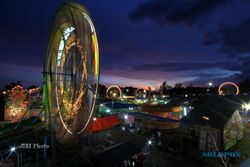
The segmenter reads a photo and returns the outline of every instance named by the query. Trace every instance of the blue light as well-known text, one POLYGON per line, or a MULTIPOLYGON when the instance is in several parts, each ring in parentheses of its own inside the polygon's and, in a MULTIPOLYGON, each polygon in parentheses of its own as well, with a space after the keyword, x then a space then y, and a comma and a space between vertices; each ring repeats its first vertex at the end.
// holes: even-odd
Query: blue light
POLYGON ((183 107, 184 116, 188 115, 187 114, 187 108, 185 107, 183 107))
POLYGON ((16 147, 11 147, 10 150, 11 153, 16 151, 16 147))

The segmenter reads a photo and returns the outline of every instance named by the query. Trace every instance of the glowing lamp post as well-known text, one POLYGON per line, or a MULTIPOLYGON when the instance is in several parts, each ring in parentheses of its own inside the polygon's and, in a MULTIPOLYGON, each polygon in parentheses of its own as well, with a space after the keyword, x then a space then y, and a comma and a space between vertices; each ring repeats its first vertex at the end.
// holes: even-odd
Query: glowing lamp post
POLYGON ((128 119, 128 115, 126 113, 124 116, 125 121, 126 120, 128 119))
POLYGON ((16 151, 16 147, 11 147, 10 150, 11 154, 12 153, 16 151))
POLYGON ((242 106, 243 109, 247 111, 250 110, 250 103, 243 103, 242 106))
POLYGON ((243 103, 242 106, 242 111, 244 116, 244 120, 247 122, 248 111, 250 110, 250 102, 248 103, 243 103))
POLYGON ((212 87, 213 85, 214 84, 210 81, 208 84, 209 87, 212 87))
POLYGON ((13 146, 9 149, 9 153, 7 159, 14 153, 16 153, 17 157, 17 165, 16 163, 17 167, 21 166, 20 165, 20 159, 19 152, 18 152, 16 147, 14 146, 13 146))

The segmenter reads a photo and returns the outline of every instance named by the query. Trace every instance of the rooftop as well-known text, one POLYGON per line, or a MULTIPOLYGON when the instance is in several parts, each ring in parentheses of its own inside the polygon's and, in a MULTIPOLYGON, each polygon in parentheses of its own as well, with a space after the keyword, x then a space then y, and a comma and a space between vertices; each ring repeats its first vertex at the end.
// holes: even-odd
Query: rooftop
POLYGON ((185 123, 189 122, 189 123, 193 124, 206 125, 206 120, 209 125, 209 126, 220 129, 224 127, 228 120, 237 109, 240 110, 243 102, 246 102, 250 100, 250 96, 206 96, 199 99, 198 99, 193 103, 194 107, 194 109, 190 111, 187 117, 183 118, 182 122, 185 123))

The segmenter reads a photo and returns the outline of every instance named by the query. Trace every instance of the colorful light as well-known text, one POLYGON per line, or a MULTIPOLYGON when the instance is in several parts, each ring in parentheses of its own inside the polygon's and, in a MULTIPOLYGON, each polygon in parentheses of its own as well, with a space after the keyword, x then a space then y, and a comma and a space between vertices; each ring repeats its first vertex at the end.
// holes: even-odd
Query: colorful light
POLYGON ((12 153, 16 151, 16 147, 11 147, 10 150, 11 154, 12 153))
POLYGON ((183 107, 183 113, 185 117, 187 114, 187 108, 185 107, 183 107))
POLYGON ((106 94, 108 98, 122 98, 123 97, 122 92, 119 86, 115 85, 112 85, 107 89, 106 94))
POLYGON ((146 90, 142 89, 143 88, 138 88, 135 92, 135 97, 140 98, 146 98, 146 90))
POLYGON ((25 114, 28 108, 28 105, 26 101, 25 102, 26 95, 27 97, 27 92, 23 87, 18 85, 18 86, 13 87, 8 94, 9 98, 8 96, 7 104, 5 110, 5 115, 4 113, 5 120, 10 120, 8 121, 16 122, 20 120, 22 118, 28 118, 29 116, 29 114, 25 114))
MULTIPOLYGON (((96 100, 99 80, 99 52, 97 38, 95 28, 91 19, 86 9, 78 3, 68 2, 63 5, 57 13, 51 30, 47 52, 46 62, 44 71, 45 91, 44 89, 43 106, 48 113, 49 123, 53 124, 55 120, 61 119, 61 123, 57 122, 58 126, 51 126, 56 133, 56 137, 59 134, 64 134, 57 139, 62 140, 70 134, 79 134, 83 132, 93 117, 92 116, 96 100)), ((72 135, 70 136, 74 137, 77 135, 72 135)))
POLYGON ((246 110, 250 110, 250 103, 243 103, 242 106, 242 108, 246 110))
POLYGON ((219 86, 218 91, 219 95, 223 95, 222 87, 226 85, 231 85, 235 87, 236 88, 236 92, 235 95, 238 95, 240 91, 239 92, 239 88, 235 83, 231 82, 225 82, 223 83, 219 86))
POLYGON ((212 87, 213 85, 212 81, 211 80, 208 84, 209 87, 212 87))
POLYGON ((127 118, 128 120, 128 115, 126 113, 124 116, 125 121, 127 118))
POLYGON ((208 120, 210 119, 206 116, 202 116, 203 119, 208 120))

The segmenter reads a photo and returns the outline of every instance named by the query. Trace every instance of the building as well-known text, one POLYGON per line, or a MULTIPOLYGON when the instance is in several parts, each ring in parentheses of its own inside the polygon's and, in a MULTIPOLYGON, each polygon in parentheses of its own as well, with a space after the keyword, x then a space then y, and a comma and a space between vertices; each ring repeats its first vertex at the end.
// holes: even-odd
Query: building
POLYGON ((183 143, 187 142, 191 142, 196 148, 203 151, 216 150, 216 146, 220 150, 227 150, 237 143, 243 136, 244 127, 242 118, 239 112, 241 110, 241 106, 242 102, 250 98, 245 96, 244 97, 236 96, 227 97, 223 96, 208 96, 200 99, 195 102, 194 107, 186 117, 182 119, 181 123, 183 143))
POLYGON ((134 121, 130 121, 130 125, 131 124, 136 128, 151 130, 157 129, 164 130, 175 129, 180 127, 180 122, 179 120, 175 120, 154 115, 142 113, 140 112, 132 112, 128 114, 128 116, 127 120, 132 120, 134 121))
POLYGON ((18 85, 11 89, 7 99, 5 107, 4 116, 6 121, 17 122, 21 119, 28 119, 29 117, 27 110, 28 110, 28 101, 26 101, 27 92, 26 91, 22 86, 18 85))
POLYGON ((0 94, 0 121, 3 121, 4 119, 4 114, 5 106, 5 102, 4 95, 2 94, 0 94))

